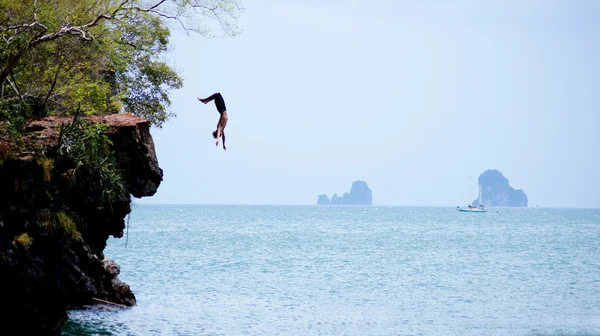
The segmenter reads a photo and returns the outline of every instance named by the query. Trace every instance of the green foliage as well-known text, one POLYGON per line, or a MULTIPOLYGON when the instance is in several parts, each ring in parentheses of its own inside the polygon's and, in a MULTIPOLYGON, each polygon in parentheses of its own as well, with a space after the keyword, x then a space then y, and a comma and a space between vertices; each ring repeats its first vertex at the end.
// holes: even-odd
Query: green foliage
POLYGON ((46 209, 42 209, 38 211, 38 220, 41 226, 45 227, 46 229, 50 231, 54 228, 54 215, 50 210, 46 209))
POLYGON ((121 173, 117 167, 115 160, 113 156, 108 156, 110 157, 105 158, 99 167, 98 171, 100 179, 99 179, 102 185, 102 195, 104 200, 110 205, 113 201, 117 200, 124 195, 125 191, 125 182, 121 173))
POLYGON ((32 243, 34 239, 30 237, 28 233, 22 233, 22 234, 16 237, 15 238, 14 240, 20 244, 27 250, 32 243))
POLYGON ((47 157, 42 155, 43 156, 39 156, 35 159, 38 164, 42 169, 43 173, 44 181, 48 182, 51 178, 51 172, 53 168, 54 164, 53 160, 47 157))
POLYGON ((126 111, 146 118, 154 125, 160 127, 173 113, 169 111, 170 104, 169 91, 182 87, 182 79, 162 58, 168 50, 171 24, 175 23, 185 30, 210 36, 211 28, 206 22, 196 20, 203 17, 219 24, 226 34, 235 35, 239 31, 230 19, 237 19, 241 0, 179 0, 175 1, 153 0, 0 0, 0 121, 11 121, 6 124, 16 132, 21 131, 22 119, 50 115, 71 115, 79 108, 84 115, 103 115, 126 111))
POLYGON ((23 146, 24 144, 21 135, 23 134, 25 125, 26 115, 21 105, 17 104, 12 104, 0 98, 0 133, 9 135, 12 140, 19 146, 23 146))
POLYGON ((65 235, 69 236, 75 240, 81 240, 83 235, 77 230, 77 226, 74 220, 64 211, 60 211, 55 214, 55 227, 62 227, 64 231, 65 235))
POLYGON ((108 127, 107 123, 89 123, 75 116, 72 123, 61 124, 59 129, 60 131, 58 147, 58 155, 63 158, 69 160, 77 167, 85 165, 91 169, 92 174, 95 174, 101 185, 103 200, 110 203, 118 199, 126 192, 125 187, 125 182, 119 169, 116 163, 116 159, 110 149, 112 142, 109 138, 106 132, 108 127))
POLYGON ((105 158, 110 154, 109 147, 112 143, 105 132, 109 125, 105 123, 89 123, 79 118, 75 117, 72 123, 64 123, 59 126, 59 133, 58 154, 71 160, 77 166, 85 164, 93 167, 97 167, 101 166, 105 158))

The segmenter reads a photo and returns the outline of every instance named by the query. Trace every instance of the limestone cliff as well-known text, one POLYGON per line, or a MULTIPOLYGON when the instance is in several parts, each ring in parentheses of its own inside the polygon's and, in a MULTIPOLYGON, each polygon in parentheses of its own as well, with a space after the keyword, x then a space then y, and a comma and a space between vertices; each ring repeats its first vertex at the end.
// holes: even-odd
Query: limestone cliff
POLYGON ((128 286, 118 279, 119 267, 113 261, 105 260, 103 252, 109 236, 122 237, 125 226, 125 218, 130 211, 131 195, 138 197, 154 195, 162 179, 162 171, 158 165, 149 124, 146 120, 127 114, 117 114, 104 117, 81 117, 88 124, 108 123, 103 132, 110 145, 110 153, 94 153, 106 161, 110 156, 115 161, 109 170, 98 170, 88 164, 72 161, 60 153, 72 139, 61 136, 60 128, 74 121, 69 117, 50 117, 29 121, 25 126, 26 134, 19 140, 0 134, 0 296, 6 312, 0 315, 0 334, 59 335, 61 327, 67 319, 67 309, 97 303, 98 299, 129 306, 136 304, 135 297, 128 286), (120 179, 118 188, 107 188, 107 176, 120 179))
MULTIPOLYGON (((509 180, 503 176, 503 174, 497 170, 488 170, 480 175, 478 181, 481 186, 481 204, 488 206, 515 207, 527 207, 528 199, 524 191, 520 189, 516 190, 509 185, 509 180)), ((471 203, 477 207, 480 203, 479 197, 471 203)))
POLYGON ((317 204, 320 205, 372 205, 372 192, 365 181, 355 181, 352 185, 350 193, 345 193, 341 198, 335 193, 332 197, 330 201, 326 195, 320 195, 317 204), (329 202, 324 202, 327 200, 329 202))

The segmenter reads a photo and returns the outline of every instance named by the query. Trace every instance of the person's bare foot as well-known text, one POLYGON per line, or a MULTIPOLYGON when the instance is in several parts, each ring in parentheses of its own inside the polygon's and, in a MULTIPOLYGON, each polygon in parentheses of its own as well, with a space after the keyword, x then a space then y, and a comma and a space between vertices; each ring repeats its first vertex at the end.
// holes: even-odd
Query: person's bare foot
POLYGON ((207 103, 206 99, 203 99, 199 97, 197 97, 198 100, 205 104, 207 103))

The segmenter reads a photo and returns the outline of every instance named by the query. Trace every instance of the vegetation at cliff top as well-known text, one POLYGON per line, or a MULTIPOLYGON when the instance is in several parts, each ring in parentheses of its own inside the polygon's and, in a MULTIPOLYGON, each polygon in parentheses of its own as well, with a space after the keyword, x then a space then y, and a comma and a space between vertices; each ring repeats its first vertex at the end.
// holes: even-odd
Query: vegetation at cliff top
POLYGON ((177 28, 211 37, 215 23, 227 36, 239 33, 235 21, 241 10, 241 0, 0 0, 0 122, 3 132, 20 133, 27 118, 51 115, 72 115, 79 110, 86 115, 103 115, 122 112, 132 113, 148 119, 152 124, 159 127, 171 116, 169 90, 182 87, 182 79, 163 57, 169 46, 170 28, 177 28))
MULTIPOLYGON (((120 196, 125 189, 125 183, 116 163, 115 154, 109 150, 112 143, 105 131, 108 125, 104 123, 99 123, 91 124, 82 120, 76 115, 71 123, 62 124, 60 127, 60 133, 59 142, 57 147, 58 157, 64 159, 71 161, 71 165, 78 169, 84 165, 91 168, 92 172, 97 175, 97 179, 101 185, 103 193, 103 198, 110 204, 120 196)), ((44 168, 42 164, 43 160, 38 159, 38 164, 44 168)))

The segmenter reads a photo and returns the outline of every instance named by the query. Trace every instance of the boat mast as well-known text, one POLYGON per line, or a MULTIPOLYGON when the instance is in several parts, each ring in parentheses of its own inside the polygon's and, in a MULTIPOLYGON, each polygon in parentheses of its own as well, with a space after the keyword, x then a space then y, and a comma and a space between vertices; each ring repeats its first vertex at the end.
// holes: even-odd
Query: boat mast
MULTIPOLYGON (((469 175, 469 192, 467 200, 469 200, 471 196, 471 175, 469 175)), ((471 204, 470 201, 469 204, 471 204)))
POLYGON ((479 196, 478 201, 480 207, 482 204, 482 184, 478 184, 479 186, 479 196))

